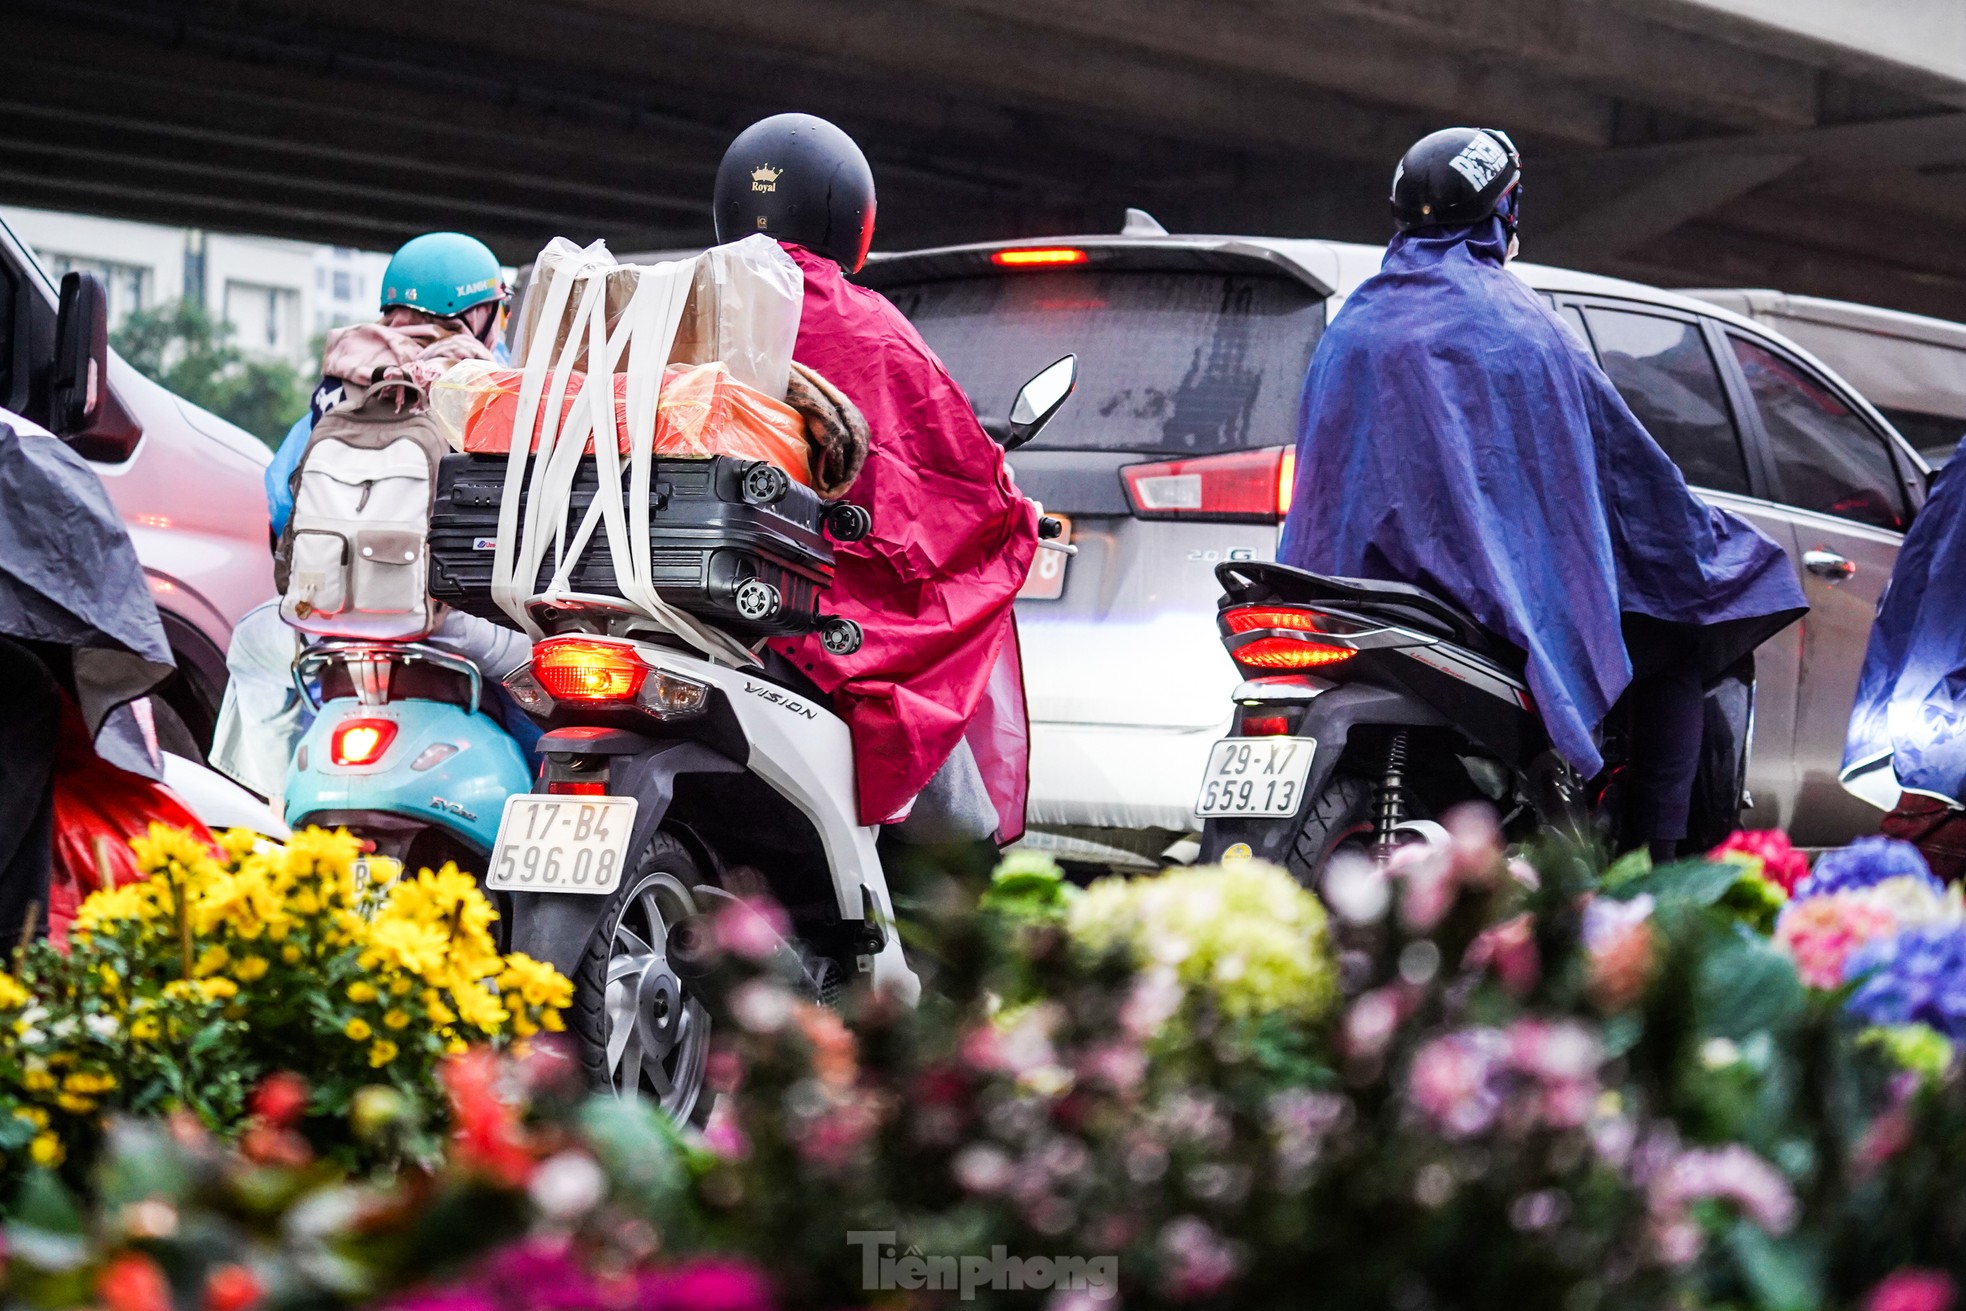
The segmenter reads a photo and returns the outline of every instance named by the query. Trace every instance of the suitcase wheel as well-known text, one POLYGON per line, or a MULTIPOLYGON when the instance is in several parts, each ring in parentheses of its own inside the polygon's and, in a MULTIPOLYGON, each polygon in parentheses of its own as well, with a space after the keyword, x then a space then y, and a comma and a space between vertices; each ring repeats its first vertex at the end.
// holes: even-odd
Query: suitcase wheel
POLYGON ((819 630, 823 647, 831 654, 845 656, 857 652, 863 644, 865 634, 857 622, 842 617, 834 616, 826 620, 819 630))
POLYGON ((824 527, 830 536, 840 542, 856 542, 865 538, 871 529, 871 516, 867 509, 858 505, 842 502, 837 502, 827 507, 824 516, 824 527))
POLYGON ((762 460, 751 465, 742 476, 741 494, 746 502, 754 505, 765 506, 777 503, 789 492, 791 484, 789 476, 781 469, 762 460))
POLYGON ((737 611, 742 618, 753 623, 769 621, 779 613, 781 606, 781 595, 778 588, 759 579, 753 578, 742 582, 736 590, 734 600, 737 611))

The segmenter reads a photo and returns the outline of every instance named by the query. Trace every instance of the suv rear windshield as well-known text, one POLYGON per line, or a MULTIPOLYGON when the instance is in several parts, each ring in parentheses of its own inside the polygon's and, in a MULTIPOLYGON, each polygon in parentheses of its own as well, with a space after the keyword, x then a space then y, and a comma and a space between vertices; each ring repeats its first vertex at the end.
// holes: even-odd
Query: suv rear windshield
POLYGON ((1325 321, 1322 300, 1310 288, 1286 277, 1181 271, 1019 271, 899 286, 887 290, 985 415, 1004 416, 1018 387, 1045 366, 1068 352, 1079 357, 1078 396, 1034 444, 1035 448, 1201 454, 1293 442, 1302 382, 1325 321))

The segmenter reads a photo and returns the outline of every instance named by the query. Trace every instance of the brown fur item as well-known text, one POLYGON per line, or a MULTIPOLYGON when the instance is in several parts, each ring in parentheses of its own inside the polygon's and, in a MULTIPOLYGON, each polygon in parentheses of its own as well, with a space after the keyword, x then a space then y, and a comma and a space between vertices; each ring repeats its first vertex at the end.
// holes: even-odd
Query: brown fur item
POLYGON ((814 489, 823 499, 836 500, 849 490, 865 463, 870 437, 866 421, 854 403, 816 371, 794 361, 785 399, 803 418, 809 449, 809 465, 814 489))

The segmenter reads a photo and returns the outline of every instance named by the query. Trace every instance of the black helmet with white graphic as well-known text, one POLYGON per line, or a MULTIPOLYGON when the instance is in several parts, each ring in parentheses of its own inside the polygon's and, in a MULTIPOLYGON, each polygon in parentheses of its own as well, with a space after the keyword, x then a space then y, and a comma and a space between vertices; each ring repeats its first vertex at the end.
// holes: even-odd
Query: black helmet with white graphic
POLYGON ((833 124, 810 114, 786 113, 766 118, 743 131, 728 148, 715 179, 713 214, 718 242, 730 242, 758 232, 800 245, 831 258, 853 273, 863 264, 872 239, 875 211, 874 182, 869 163, 851 136, 833 124))
POLYGON ((1400 161, 1392 184, 1391 203, 1395 223, 1401 233, 1423 228, 1468 226, 1499 214, 1511 235, 1515 232, 1522 173, 1520 154, 1508 136, 1498 129, 1455 127, 1434 132, 1412 145, 1400 161))

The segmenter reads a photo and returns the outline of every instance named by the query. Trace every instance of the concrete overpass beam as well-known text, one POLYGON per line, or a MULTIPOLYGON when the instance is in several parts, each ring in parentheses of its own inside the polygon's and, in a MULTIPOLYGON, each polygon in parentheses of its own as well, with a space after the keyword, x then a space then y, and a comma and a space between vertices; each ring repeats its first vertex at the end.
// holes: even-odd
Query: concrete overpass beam
POLYGON ((1414 0, 1260 0, 1268 10, 1298 13, 1311 12, 1399 32, 1407 39, 1527 64, 1531 69, 1652 106, 1731 127, 1755 130, 1804 127, 1817 121, 1818 82, 1813 68, 1775 54, 1734 46, 1700 31, 1652 21, 1593 0, 1476 0, 1466 3, 1414 0))
POLYGON ((1966 106, 1966 7, 1957 0, 1611 0, 1618 8, 1690 32, 1813 63, 1853 76, 1867 77, 1956 106, 1966 106))

